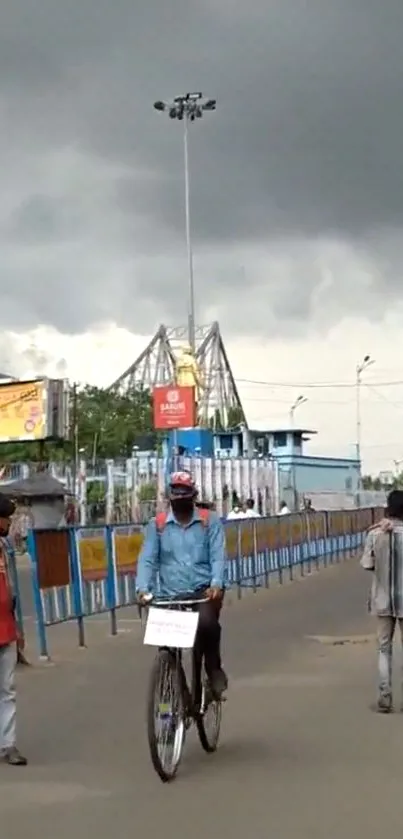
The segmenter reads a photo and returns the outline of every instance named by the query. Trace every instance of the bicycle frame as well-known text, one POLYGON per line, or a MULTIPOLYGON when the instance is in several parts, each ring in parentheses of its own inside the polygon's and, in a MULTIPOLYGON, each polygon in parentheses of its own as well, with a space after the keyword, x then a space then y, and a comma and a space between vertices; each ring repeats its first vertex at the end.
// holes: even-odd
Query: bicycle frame
MULTIPOLYGON (((150 642, 157 650, 150 679, 147 706, 147 721, 148 739, 152 763, 162 782, 172 781, 176 774, 182 755, 186 733, 194 721, 196 727, 200 743, 204 751, 211 754, 217 750, 221 721, 221 699, 214 698, 207 678, 203 678, 203 656, 195 642, 198 625, 195 622, 191 628, 192 636, 188 636, 189 645, 193 640, 193 649, 188 646, 171 647, 162 645, 164 634, 151 636, 156 640, 150 642), (155 697, 160 697, 159 688, 161 666, 169 669, 176 685, 174 690, 179 698, 177 710, 170 708, 168 712, 168 737, 170 726, 174 720, 173 763, 166 764, 163 749, 162 756, 159 750, 159 727, 156 734, 155 697), (190 649, 192 665, 191 690, 189 687, 183 662, 183 649, 190 649), (212 739, 206 727, 206 719, 210 707, 213 708, 215 731, 212 739)), ((151 596, 143 605, 175 610, 192 611, 200 604, 207 602, 208 598, 189 598, 155 601, 151 596)), ((160 725, 161 715, 157 711, 157 726, 160 725)), ((170 635, 171 641, 179 637, 175 633, 170 635)))
MULTIPOLYGON (((208 704, 206 692, 203 688, 202 679, 202 660, 196 653, 194 647, 191 651, 192 665, 191 690, 189 687, 183 663, 183 650, 180 648, 171 648, 162 646, 158 649, 168 651, 176 658, 181 676, 183 693, 186 700, 188 718, 188 722, 205 713, 208 704)), ((201 598, 168 599, 156 600, 152 597, 144 605, 145 609, 149 607, 170 609, 182 611, 193 611, 193 608, 204 603, 208 602, 209 598, 205 597, 201 598)))

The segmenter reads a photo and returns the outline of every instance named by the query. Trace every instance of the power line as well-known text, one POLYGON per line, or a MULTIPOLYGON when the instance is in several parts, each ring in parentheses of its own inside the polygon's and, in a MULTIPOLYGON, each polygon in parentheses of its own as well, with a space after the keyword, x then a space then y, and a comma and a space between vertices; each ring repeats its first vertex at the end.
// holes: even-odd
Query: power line
MULTIPOLYGON (((269 404, 273 404, 290 405, 290 399, 279 399, 273 398, 269 396, 265 397, 256 397, 249 395, 245 395, 242 400, 244 402, 253 402, 269 404)), ((325 400, 319 401, 315 400, 310 403, 314 406, 325 405, 350 405, 354 404, 354 400, 352 399, 350 400, 325 400)), ((372 400, 372 404, 376 404, 377 400, 372 400)), ((368 404, 368 401, 365 402, 368 404)))
MULTIPOLYGON (((347 383, 337 382, 283 382, 263 381, 238 378, 235 380, 239 384, 254 386, 290 388, 301 390, 309 388, 313 389, 328 388, 343 388, 356 389, 356 383, 352 382, 347 383)), ((365 386, 390 387, 403 385, 403 380, 397 380, 393 381, 366 381, 365 386)))
POLYGON ((399 410, 403 409, 402 408, 402 403, 396 402, 391 400, 384 396, 381 392, 377 391, 377 389, 372 386, 367 384, 368 389, 372 391, 378 398, 378 400, 380 400, 393 407, 399 410))
MULTIPOLYGON (((248 402, 278 405, 290 405, 290 399, 281 399, 273 398, 269 396, 265 397, 255 397, 251 395, 244 395, 242 401, 246 403, 248 402)), ((387 404, 401 410, 403 407, 403 401, 393 401, 389 400, 373 388, 369 387, 377 397, 376 399, 364 399, 363 404, 367 406, 370 405, 379 405, 381 399, 387 404)), ((355 404, 354 399, 346 400, 318 400, 314 399, 309 402, 312 407, 321 406, 350 406, 355 404)))

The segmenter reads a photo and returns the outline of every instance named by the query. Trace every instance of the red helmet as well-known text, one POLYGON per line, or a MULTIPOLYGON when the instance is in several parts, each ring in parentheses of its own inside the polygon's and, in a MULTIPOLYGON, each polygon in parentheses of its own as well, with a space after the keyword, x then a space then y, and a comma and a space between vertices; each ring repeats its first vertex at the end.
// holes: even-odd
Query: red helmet
POLYGON ((197 490, 191 474, 185 471, 179 471, 171 474, 169 481, 169 498, 195 498, 197 495, 197 490))

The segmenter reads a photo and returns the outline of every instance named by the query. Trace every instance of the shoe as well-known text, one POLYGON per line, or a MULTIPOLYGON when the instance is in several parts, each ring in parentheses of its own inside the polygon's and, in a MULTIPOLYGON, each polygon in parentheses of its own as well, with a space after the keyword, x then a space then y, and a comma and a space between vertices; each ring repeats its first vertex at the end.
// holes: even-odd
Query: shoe
POLYGON ((377 705, 377 709, 378 713, 386 714, 391 713, 392 709, 392 696, 389 694, 381 694, 378 699, 377 705))
POLYGON ((227 690, 228 686, 228 680, 227 676, 224 671, 221 669, 213 672, 210 679, 210 683, 211 689, 215 699, 221 699, 222 694, 227 690))
POLYGON ((28 761, 19 751, 16 747, 12 747, 4 750, 3 749, 2 756, 3 761, 13 766, 26 766, 28 761))

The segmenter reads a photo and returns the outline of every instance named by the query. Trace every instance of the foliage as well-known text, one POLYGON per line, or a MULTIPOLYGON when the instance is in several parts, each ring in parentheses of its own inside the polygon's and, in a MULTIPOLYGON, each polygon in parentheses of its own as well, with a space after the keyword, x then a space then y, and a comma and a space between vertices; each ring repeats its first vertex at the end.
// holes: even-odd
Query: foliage
POLYGON ((132 389, 123 395, 113 391, 87 386, 82 390, 78 392, 76 409, 78 449, 83 449, 88 459, 95 458, 106 458, 129 457, 140 436, 152 433, 152 406, 149 391, 132 389))
POLYGON ((86 487, 86 499, 88 504, 97 504, 104 501, 105 497, 105 486, 104 482, 98 481, 88 481, 86 487))
POLYGON ((368 475, 362 476, 362 485, 364 490, 381 491, 389 491, 396 488, 403 489, 403 473, 395 475, 392 480, 385 480, 384 475, 374 476, 368 475))
POLYGON ((233 429, 238 428, 241 424, 245 422, 245 418, 242 410, 239 406, 235 406, 228 409, 228 428, 233 429))
POLYGON ((213 416, 209 420, 209 426, 211 430, 218 431, 224 431, 224 426, 221 415, 219 409, 216 409, 213 416))
POLYGON ((144 502, 153 501, 157 498, 157 484, 154 480, 154 482, 145 483, 139 487, 138 498, 140 503, 144 502))
POLYGON ((369 490, 378 491, 383 489, 382 482, 379 477, 374 477, 370 475, 362 476, 362 486, 364 490, 369 490))
POLYGON ((216 409, 213 416, 209 420, 209 427, 213 430, 218 431, 233 430, 239 428, 239 426, 245 422, 245 418, 242 409, 237 406, 228 408, 228 416, 226 426, 223 422, 219 409, 216 409))

